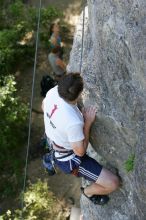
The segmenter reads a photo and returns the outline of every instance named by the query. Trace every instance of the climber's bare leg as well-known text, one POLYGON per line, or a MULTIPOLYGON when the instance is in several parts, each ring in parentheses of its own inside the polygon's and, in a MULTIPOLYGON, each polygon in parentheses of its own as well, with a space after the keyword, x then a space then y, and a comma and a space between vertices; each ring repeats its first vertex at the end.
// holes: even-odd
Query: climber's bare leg
POLYGON ((96 182, 97 183, 93 183, 89 186, 84 189, 84 193, 88 196, 97 195, 106 195, 116 190, 119 186, 120 182, 118 177, 108 170, 104 168, 103 168, 96 182))

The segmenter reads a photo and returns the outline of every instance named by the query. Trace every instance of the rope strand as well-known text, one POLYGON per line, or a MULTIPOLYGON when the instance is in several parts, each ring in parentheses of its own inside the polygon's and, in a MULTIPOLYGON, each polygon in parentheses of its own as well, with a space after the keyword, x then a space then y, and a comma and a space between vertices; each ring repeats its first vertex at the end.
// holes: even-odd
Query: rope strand
POLYGON ((83 12, 83 17, 82 30, 82 38, 81 51, 81 55, 80 68, 80 74, 82 70, 83 53, 84 43, 84 27, 85 13, 85 6, 83 12))
POLYGON ((38 16, 37 29, 36 40, 35 55, 33 71, 33 76, 32 89, 30 102, 30 106, 29 121, 29 122, 28 139, 26 153, 25 167, 24 172, 24 178, 22 194, 21 209, 22 209, 21 219, 23 219, 22 217, 23 217, 24 201, 24 194, 26 186, 27 166, 28 168, 28 159, 30 144, 31 125, 32 119, 32 110, 33 102, 34 92, 35 78, 36 72, 37 58, 38 50, 39 36, 40 22, 41 6, 41 0, 40 1, 38 12, 38 16))

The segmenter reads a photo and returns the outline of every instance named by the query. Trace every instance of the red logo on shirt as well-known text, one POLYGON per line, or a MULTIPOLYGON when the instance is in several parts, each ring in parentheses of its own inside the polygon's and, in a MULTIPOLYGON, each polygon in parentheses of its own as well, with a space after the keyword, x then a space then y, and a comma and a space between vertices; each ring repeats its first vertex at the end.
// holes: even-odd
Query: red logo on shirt
POLYGON ((57 105, 54 104, 54 109, 53 107, 52 111, 50 115, 50 119, 54 113, 57 109, 57 105))

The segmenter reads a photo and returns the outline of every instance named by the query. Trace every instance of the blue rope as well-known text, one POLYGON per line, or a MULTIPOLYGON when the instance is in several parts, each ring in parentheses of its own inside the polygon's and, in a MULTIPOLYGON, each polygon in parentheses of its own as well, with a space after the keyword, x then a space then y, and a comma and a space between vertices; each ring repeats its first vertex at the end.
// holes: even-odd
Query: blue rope
POLYGON ((81 51, 81 55, 80 68, 80 74, 82 70, 83 53, 84 43, 84 27, 85 13, 85 6, 83 12, 83 17, 82 30, 82 38, 81 51))
POLYGON ((23 185, 22 196, 21 209, 22 209, 21 219, 23 219, 22 217, 23 217, 24 201, 24 194, 26 186, 27 171, 28 163, 28 159, 30 144, 30 139, 32 120, 32 111, 33 101, 34 93, 35 77, 36 73, 37 57, 38 51, 39 35, 40 23, 41 7, 41 0, 40 1, 38 12, 38 16, 37 29, 36 39, 35 54, 34 64, 33 71, 33 76, 32 89, 30 102, 30 106, 29 121, 29 122, 28 139, 26 153, 25 167, 24 174, 24 180, 23 185))

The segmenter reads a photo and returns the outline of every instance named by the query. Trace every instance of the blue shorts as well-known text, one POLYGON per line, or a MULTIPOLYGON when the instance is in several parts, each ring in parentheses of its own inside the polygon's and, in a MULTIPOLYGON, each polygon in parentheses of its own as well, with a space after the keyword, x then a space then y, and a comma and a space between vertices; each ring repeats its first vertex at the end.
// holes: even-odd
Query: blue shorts
POLYGON ((69 174, 70 172, 71 174, 74 169, 77 169, 78 171, 76 176, 79 177, 83 177, 88 180, 91 181, 96 182, 101 172, 102 168, 102 166, 94 159, 90 157, 87 154, 82 157, 76 156, 72 159, 67 161, 63 161, 55 160, 55 164, 64 172, 69 174))

